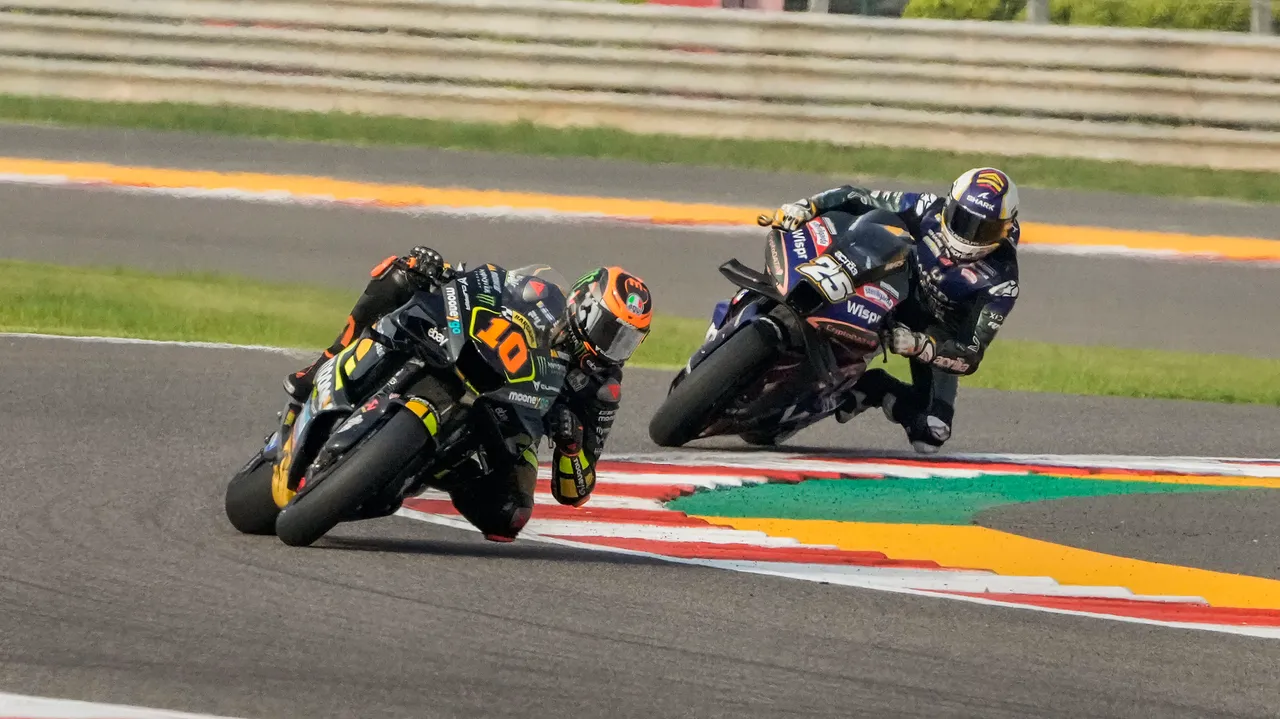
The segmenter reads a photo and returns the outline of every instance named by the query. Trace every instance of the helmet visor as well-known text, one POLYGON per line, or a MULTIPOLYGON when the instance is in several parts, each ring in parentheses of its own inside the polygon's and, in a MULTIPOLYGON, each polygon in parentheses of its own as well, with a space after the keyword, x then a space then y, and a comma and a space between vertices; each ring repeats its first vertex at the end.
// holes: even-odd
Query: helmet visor
POLYGON ((605 311, 594 311, 583 330, 587 340, 596 352, 614 362, 623 362, 629 359, 647 335, 647 330, 642 330, 622 321, 611 312, 605 311))
POLYGON ((984 248, 998 243, 1004 238, 1010 221, 997 219, 993 220, 986 219, 974 213, 953 200, 948 203, 944 211, 944 219, 948 228, 954 236, 976 249, 984 248))

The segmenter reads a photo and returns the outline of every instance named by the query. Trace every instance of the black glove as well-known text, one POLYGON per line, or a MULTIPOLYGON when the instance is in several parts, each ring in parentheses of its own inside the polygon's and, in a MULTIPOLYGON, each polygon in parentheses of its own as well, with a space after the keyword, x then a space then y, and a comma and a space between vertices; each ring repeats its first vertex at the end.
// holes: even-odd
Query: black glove
POLYGON ((584 426, 577 414, 567 407, 560 405, 552 410, 548 417, 549 436, 557 448, 565 454, 575 454, 581 450, 584 436, 584 426))
POLYGON ((417 246, 412 249, 406 258, 408 267, 415 272, 428 278, 437 281, 445 279, 445 272, 447 265, 439 252, 431 248, 423 246, 417 246))

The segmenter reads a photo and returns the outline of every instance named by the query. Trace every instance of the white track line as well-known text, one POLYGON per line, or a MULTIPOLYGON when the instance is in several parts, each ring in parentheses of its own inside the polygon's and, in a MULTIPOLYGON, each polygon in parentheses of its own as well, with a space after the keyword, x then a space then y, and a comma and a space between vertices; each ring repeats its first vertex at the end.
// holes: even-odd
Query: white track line
POLYGON ((6 693, 0 693, 0 716, 27 719, 231 719, 226 717, 153 709, 128 705, 106 704, 64 699, 53 699, 6 693))

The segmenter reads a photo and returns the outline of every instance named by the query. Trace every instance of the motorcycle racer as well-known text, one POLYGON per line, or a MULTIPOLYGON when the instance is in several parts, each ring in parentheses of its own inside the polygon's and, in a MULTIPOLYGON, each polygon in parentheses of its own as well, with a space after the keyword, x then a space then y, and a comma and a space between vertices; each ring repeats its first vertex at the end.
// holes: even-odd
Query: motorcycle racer
POLYGON ((881 407, 888 418, 902 426, 915 450, 922 453, 935 453, 951 436, 959 377, 974 373, 1014 305, 1019 292, 1016 247, 1020 236, 1017 187, 1007 174, 993 167, 973 168, 957 178, 944 198, 930 193, 872 190, 847 184, 780 207, 771 219, 763 215, 761 221, 790 232, 823 213, 837 210, 858 216, 877 209, 893 212, 903 221, 915 241, 910 263, 912 292, 895 310, 896 323, 887 342, 890 352, 909 358, 912 383, 903 383, 880 369, 868 370, 854 386, 836 416, 843 423, 871 407, 881 407))
MULTIPOLYGON (((566 313, 553 341, 553 347, 571 359, 562 392, 545 417, 547 435, 553 445, 551 492, 559 503, 579 507, 587 502, 595 484, 595 467, 614 422, 621 397, 622 367, 648 335, 652 308, 651 294, 643 280, 618 267, 599 267, 583 275, 567 292, 566 313)), ((316 369, 384 316, 408 301, 416 290, 429 288, 451 279, 455 270, 433 248, 415 247, 408 255, 388 257, 372 269, 370 281, 352 309, 339 336, 313 363, 285 377, 284 391, 297 402, 305 401, 312 391, 316 369)), ((450 495, 455 508, 491 541, 512 542, 532 515, 537 471, 536 447, 528 449, 510 468, 497 470, 484 477, 472 477, 450 495)))

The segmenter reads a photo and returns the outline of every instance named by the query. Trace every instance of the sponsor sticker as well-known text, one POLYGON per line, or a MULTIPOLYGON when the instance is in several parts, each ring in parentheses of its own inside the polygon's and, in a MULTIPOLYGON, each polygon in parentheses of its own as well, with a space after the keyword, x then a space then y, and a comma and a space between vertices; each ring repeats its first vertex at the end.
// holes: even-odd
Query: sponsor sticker
POLYGON ((846 305, 846 311, 851 315, 855 317, 866 321, 871 324, 879 323, 883 315, 870 309, 866 306, 855 301, 849 301, 846 305))
POLYGON ((447 318, 451 331, 455 334, 461 334, 462 330, 460 319, 460 315, 456 287, 451 284, 444 287, 444 295, 446 307, 447 318))
POLYGON ((802 231, 791 232, 792 246, 792 251, 798 258, 808 260, 807 247, 807 239, 805 235, 802 231))
POLYGON ((547 402, 547 400, 531 395, 515 391, 510 391, 507 396, 508 401, 526 405, 535 408, 542 408, 547 402))
POLYGON ((982 196, 976 196, 972 194, 969 194, 965 196, 966 201, 970 202, 990 211, 995 211, 996 209, 995 205, 985 198, 988 193, 982 193, 982 196))
POLYGON ((817 220, 809 221, 806 226, 814 241, 815 246, 821 250, 830 246, 831 242, 831 234, 828 230, 823 221, 817 220))
POLYGON ((874 285, 864 285, 857 290, 859 296, 885 309, 891 309, 893 305, 893 301, 888 294, 880 286, 874 285))

